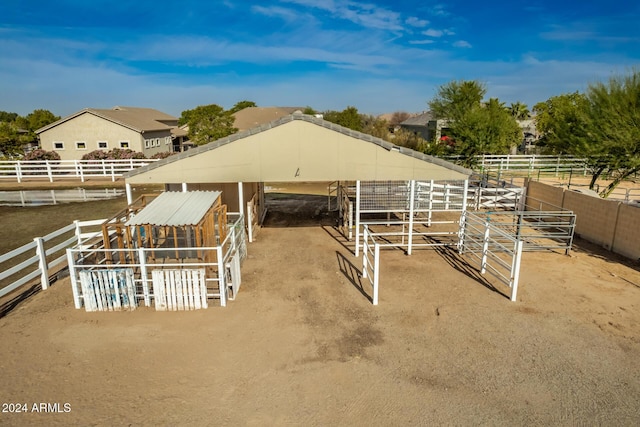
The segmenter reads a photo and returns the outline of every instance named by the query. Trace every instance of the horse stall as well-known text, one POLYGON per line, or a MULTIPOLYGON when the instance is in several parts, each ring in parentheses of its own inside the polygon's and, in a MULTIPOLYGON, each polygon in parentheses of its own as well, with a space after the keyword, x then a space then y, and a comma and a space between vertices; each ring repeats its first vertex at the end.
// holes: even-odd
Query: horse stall
POLYGON ((244 219, 241 214, 227 212, 227 206, 221 203, 220 191, 193 191, 189 192, 164 192, 157 196, 143 196, 102 224, 102 238, 92 242, 83 242, 67 252, 76 309, 84 306, 87 311, 107 311, 136 308, 140 302, 149 307, 152 299, 156 310, 193 310, 207 308, 211 299, 219 299, 221 307, 237 295, 241 283, 240 264, 246 256, 246 239, 244 219))
POLYGON ((561 250, 568 254, 572 246, 575 221, 573 212, 559 209, 544 211, 525 205, 524 189, 504 182, 494 182, 484 179, 468 181, 365 181, 339 185, 336 194, 336 205, 341 214, 337 226, 348 240, 355 239, 355 256, 362 250, 362 277, 370 283, 372 290, 372 303, 378 304, 380 250, 386 248, 400 248, 410 255, 413 249, 444 246, 478 262, 478 270, 482 274, 488 273, 508 287, 510 300, 516 301, 518 280, 522 251, 561 250))

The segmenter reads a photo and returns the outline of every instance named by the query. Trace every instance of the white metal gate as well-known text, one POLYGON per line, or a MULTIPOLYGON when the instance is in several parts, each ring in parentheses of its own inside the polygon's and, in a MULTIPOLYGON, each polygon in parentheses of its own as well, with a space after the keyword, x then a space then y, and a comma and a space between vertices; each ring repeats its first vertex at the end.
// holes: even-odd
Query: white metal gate
POLYGON ((517 295, 520 265, 523 246, 523 242, 473 213, 463 212, 460 223, 460 237, 459 250, 460 254, 467 255, 479 261, 479 270, 481 274, 488 273, 510 288, 510 301, 516 301, 517 295))

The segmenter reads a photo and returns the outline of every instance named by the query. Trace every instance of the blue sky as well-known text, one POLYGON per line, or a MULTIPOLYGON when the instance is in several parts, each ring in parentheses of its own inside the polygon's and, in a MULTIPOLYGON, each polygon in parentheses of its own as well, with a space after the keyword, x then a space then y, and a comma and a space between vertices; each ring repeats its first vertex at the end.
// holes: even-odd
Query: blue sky
POLYGON ((25 115, 37 108, 47 109, 62 117, 87 107, 108 108, 116 105, 150 107, 178 116, 184 110, 215 103, 227 109, 240 100, 252 100, 260 106, 309 106, 321 111, 356 107, 361 113, 374 114, 397 111, 425 111, 439 86, 453 80, 478 80, 487 86, 487 97, 497 97, 508 105, 519 100, 531 106, 552 96, 586 89, 588 84, 638 69, 640 62, 640 2, 633 0, 608 1, 534 0, 529 2, 484 0, 420 1, 383 1, 275 0, 270 2, 185 0, 179 1, 154 0, 118 1, 89 0, 23 1, 3 0, 0 4, 0 109, 25 115))

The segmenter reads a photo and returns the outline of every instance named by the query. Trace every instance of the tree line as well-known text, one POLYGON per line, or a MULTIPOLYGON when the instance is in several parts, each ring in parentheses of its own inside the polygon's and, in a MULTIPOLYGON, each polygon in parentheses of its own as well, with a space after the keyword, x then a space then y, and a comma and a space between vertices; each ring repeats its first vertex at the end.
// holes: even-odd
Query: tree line
POLYGON ((21 158, 24 154, 24 146, 32 144, 36 146, 38 141, 35 130, 61 119, 48 110, 42 109, 37 109, 30 113, 24 117, 12 112, 0 111, 0 157, 11 158, 21 158))
MULTIPOLYGON (((433 118, 445 122, 446 133, 426 140, 414 132, 400 128, 399 124, 412 116, 406 112, 394 112, 389 120, 361 113, 351 105, 341 111, 331 110, 320 112, 307 105, 303 114, 321 114, 325 120, 425 153, 438 156, 456 156, 464 166, 473 167, 478 154, 510 154, 523 142, 523 133, 518 121, 535 117, 537 131, 541 136, 536 146, 541 154, 573 155, 586 158, 592 171, 591 188, 595 188, 597 180, 605 174, 613 180, 600 194, 605 198, 622 181, 640 171, 640 72, 634 71, 626 75, 612 77, 608 82, 590 84, 585 93, 576 92, 555 96, 534 105, 532 111, 519 101, 507 106, 497 98, 485 99, 487 87, 478 81, 452 81, 439 87, 434 97, 427 103, 433 118)), ((216 104, 203 105, 182 112, 178 124, 187 126, 189 140, 196 145, 202 145, 236 133, 234 114, 247 107, 257 107, 253 101, 243 100, 227 110, 216 104)), ((35 130, 59 119, 47 110, 36 110, 25 117, 0 110, 0 153, 5 156, 19 156, 25 144, 37 141, 35 130)))

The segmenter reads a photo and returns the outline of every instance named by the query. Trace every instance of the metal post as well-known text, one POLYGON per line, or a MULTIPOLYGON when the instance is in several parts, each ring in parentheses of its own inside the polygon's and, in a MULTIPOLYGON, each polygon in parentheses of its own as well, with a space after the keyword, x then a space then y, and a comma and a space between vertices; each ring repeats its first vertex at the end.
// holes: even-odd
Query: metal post
POLYGON ((516 252, 513 261, 512 265, 511 280, 511 301, 516 301, 517 295, 521 257, 523 245, 523 241, 518 240, 515 248, 516 252))
POLYGON ((216 251, 217 251, 218 273, 218 279, 220 295, 220 303, 222 307, 226 307, 226 302, 227 296, 226 294, 227 290, 225 278, 225 268, 222 250, 222 246, 217 246, 216 251))
POLYGON ((380 246, 377 242, 374 245, 374 271, 373 286, 373 290, 372 301, 373 305, 378 305, 379 283, 379 260, 380 246))
POLYGON ((182 185, 182 192, 187 192, 188 190, 188 186, 186 182, 183 182, 182 185))
POLYGON ((238 182, 238 195, 239 211, 240 215, 244 218, 244 214, 245 210, 244 205, 244 197, 243 184, 242 182, 238 182))
POLYGON ((356 210, 355 227, 356 231, 355 246, 355 256, 358 257, 359 255, 360 233, 360 206, 361 202, 360 197, 360 183, 359 179, 356 183, 356 210))
POLYGON ((485 231, 483 241, 483 245, 481 263, 480 273, 483 274, 486 272, 486 268, 488 248, 489 241, 490 235, 490 226, 489 221, 485 222, 485 231))
POLYGON ((412 250, 413 234, 414 214, 415 184, 415 180, 410 180, 410 192, 409 219, 408 244, 407 254, 411 256, 412 250))

